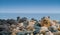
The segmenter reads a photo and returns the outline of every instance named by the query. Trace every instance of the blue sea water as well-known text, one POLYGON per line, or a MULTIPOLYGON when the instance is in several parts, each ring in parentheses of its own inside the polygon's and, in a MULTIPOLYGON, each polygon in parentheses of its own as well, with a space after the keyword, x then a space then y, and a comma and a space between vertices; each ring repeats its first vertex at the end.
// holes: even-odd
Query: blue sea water
POLYGON ((17 16, 20 16, 22 18, 23 17, 27 17, 29 19, 34 18, 38 20, 39 20, 43 17, 46 16, 50 16, 51 19, 56 20, 60 20, 60 14, 48 14, 44 13, 46 14, 42 13, 0 13, 0 19, 16 19, 17 16))

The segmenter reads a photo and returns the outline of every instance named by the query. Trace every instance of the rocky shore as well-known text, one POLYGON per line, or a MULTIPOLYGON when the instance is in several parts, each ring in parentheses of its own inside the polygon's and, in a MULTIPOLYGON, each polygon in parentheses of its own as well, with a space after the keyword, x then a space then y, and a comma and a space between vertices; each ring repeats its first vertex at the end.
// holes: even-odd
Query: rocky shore
POLYGON ((31 18, 29 21, 28 18, 24 17, 23 18, 17 17, 16 21, 15 19, 5 19, 7 20, 3 19, 0 19, 0 35, 60 35, 60 21, 50 19, 50 16, 44 16, 46 17, 42 17, 41 20, 36 20, 35 18, 31 18))

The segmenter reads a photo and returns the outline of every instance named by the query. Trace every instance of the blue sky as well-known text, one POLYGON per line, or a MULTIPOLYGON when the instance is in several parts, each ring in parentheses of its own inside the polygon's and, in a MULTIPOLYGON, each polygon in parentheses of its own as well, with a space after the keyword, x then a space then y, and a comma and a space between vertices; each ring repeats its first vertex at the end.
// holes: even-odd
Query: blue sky
POLYGON ((0 0, 0 13, 60 13, 60 0, 0 0))

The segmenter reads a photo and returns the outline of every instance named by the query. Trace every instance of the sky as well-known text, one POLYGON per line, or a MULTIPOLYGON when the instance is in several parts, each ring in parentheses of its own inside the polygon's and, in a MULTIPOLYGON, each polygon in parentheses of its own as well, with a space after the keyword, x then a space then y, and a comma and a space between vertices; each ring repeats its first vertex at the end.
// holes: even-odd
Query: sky
POLYGON ((0 13, 60 13, 60 0, 0 0, 0 13))

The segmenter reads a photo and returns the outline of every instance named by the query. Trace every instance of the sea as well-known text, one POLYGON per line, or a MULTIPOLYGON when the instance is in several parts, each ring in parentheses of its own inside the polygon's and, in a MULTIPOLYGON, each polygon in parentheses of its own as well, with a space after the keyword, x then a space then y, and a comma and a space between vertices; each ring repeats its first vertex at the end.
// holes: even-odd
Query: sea
POLYGON ((29 19, 34 18, 38 20, 42 20, 40 19, 45 16, 50 16, 50 19, 55 20, 60 20, 60 14, 57 13, 53 14, 55 13, 0 13, 0 19, 17 19, 18 15, 21 19, 23 17, 27 17, 29 19))

